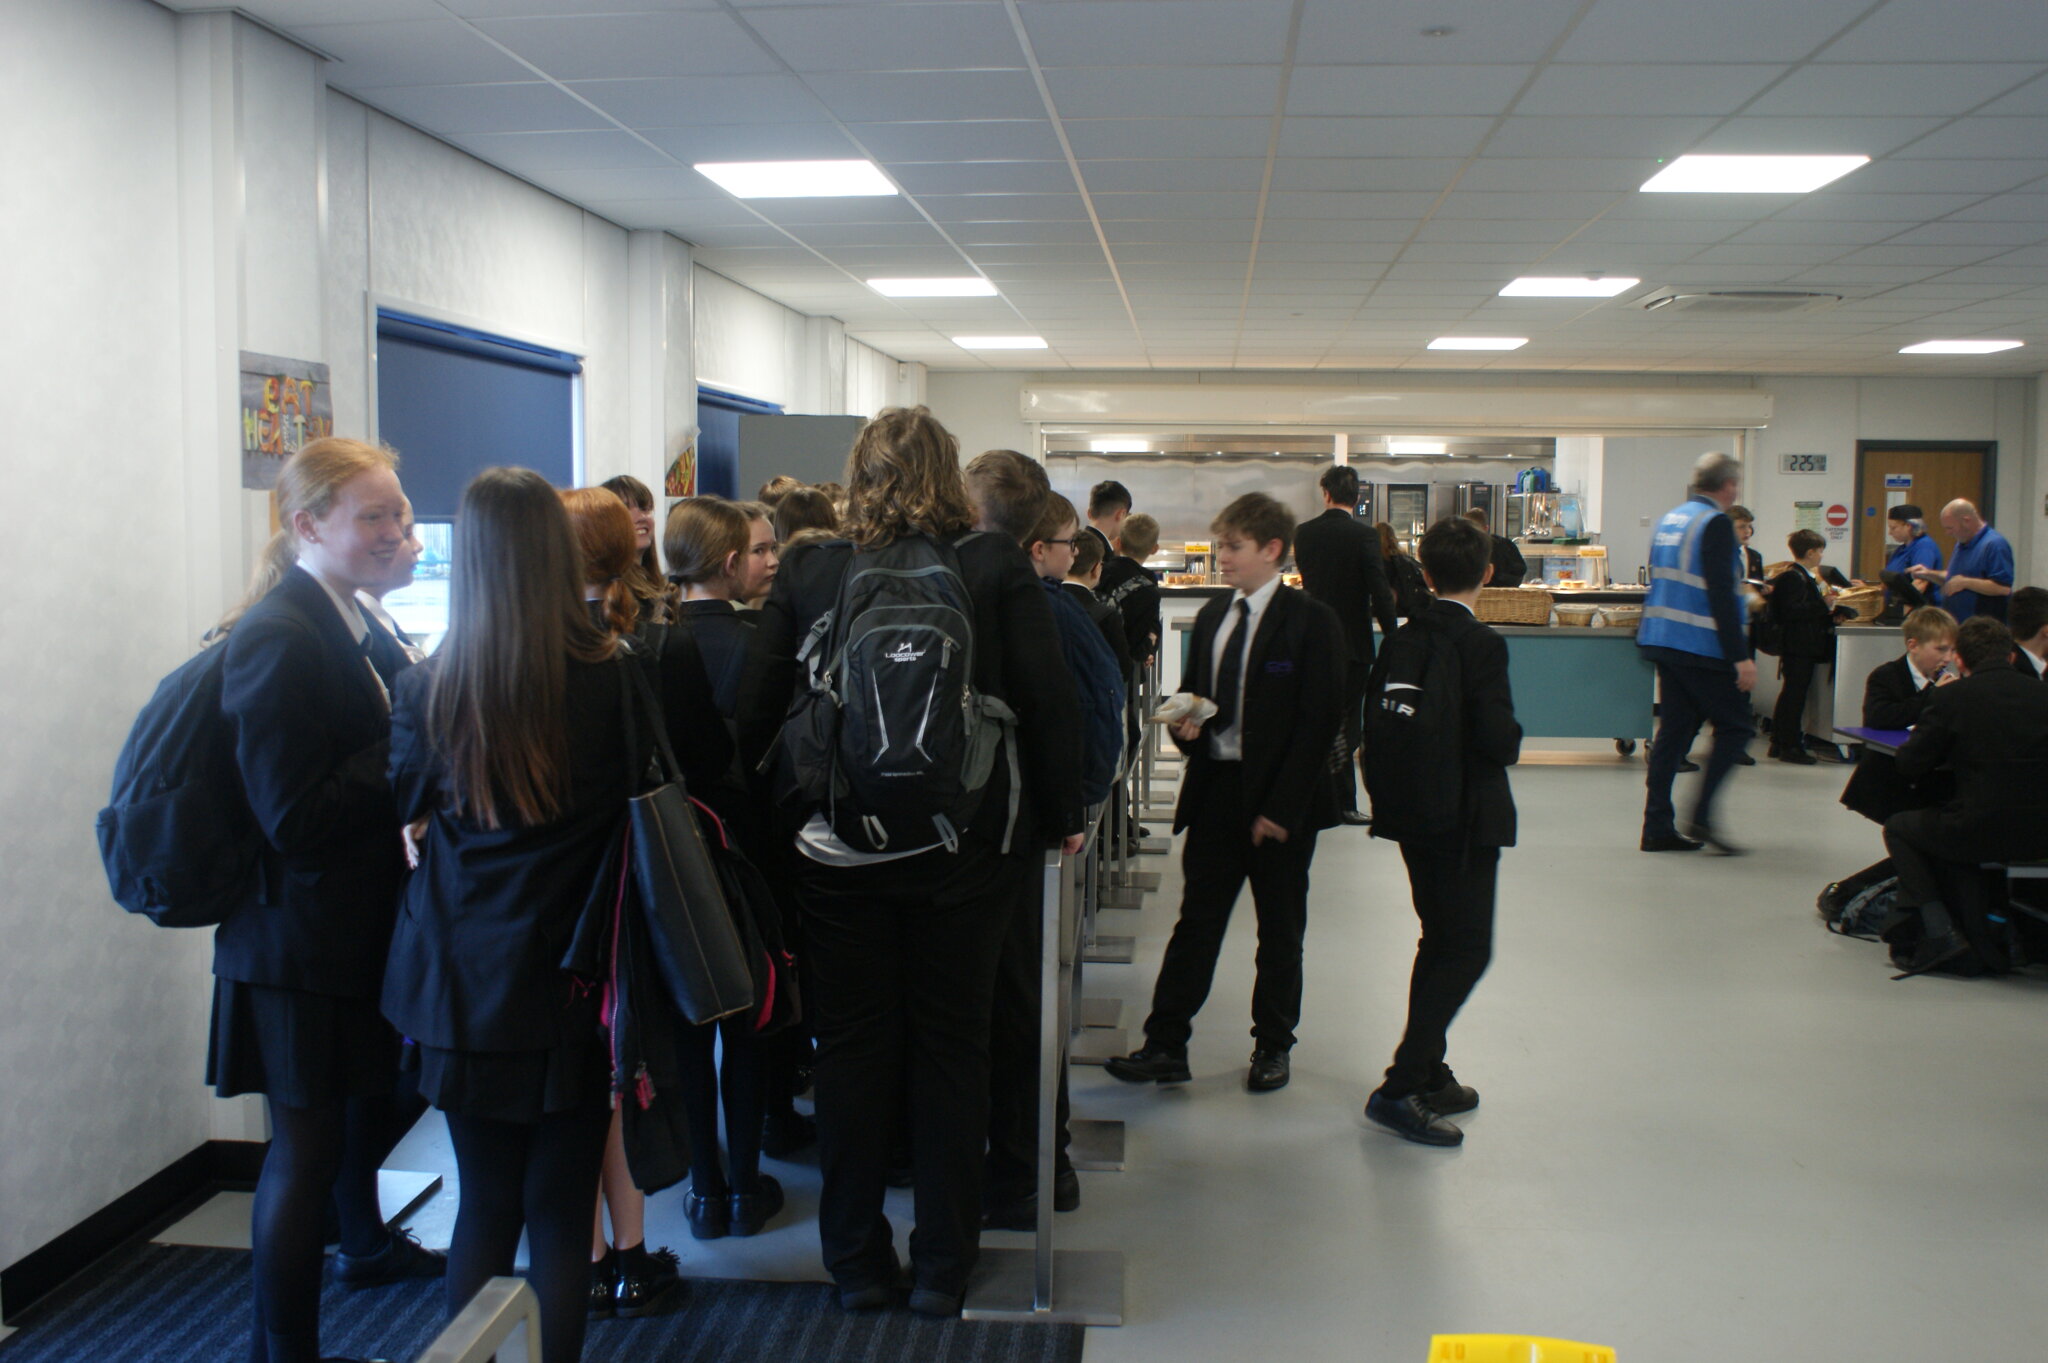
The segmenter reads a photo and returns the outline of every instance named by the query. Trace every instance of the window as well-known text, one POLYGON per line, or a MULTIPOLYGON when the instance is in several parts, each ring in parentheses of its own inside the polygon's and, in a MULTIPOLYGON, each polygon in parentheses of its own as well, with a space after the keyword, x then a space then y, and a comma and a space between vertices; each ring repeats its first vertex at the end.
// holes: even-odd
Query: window
POLYGON ((736 499, 751 497, 755 489, 738 489, 739 418, 743 415, 782 415, 782 405, 752 399, 706 387, 699 387, 697 408, 698 436, 698 492, 736 499))

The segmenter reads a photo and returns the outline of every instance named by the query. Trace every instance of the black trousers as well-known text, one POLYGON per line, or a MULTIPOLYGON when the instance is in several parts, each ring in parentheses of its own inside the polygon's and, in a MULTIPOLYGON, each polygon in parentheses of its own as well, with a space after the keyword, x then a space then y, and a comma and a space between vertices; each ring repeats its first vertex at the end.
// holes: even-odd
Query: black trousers
POLYGON ((1648 756, 1647 791, 1642 837, 1668 837, 1677 833, 1672 789, 1679 766, 1705 722, 1714 724, 1714 746, 1704 769, 1692 815, 1693 824, 1711 828, 1714 797, 1755 733, 1749 696, 1737 688, 1734 666, 1718 660, 1702 660, 1701 666, 1655 658, 1660 688, 1659 725, 1648 756))
MULTIPOLYGON (((1036 849, 1004 859, 1004 872, 1013 900, 998 963, 990 1037, 989 1124, 983 1200, 993 1208, 1032 1196, 1037 1187, 1043 907, 1043 866, 1036 849)), ((1057 1102, 1057 1166, 1060 1172, 1072 1167, 1068 1157, 1070 1108, 1066 1066, 1060 1066, 1057 1102)))
POLYGON ((1258 1046, 1286 1051, 1294 1045, 1301 1009, 1303 944, 1310 867, 1317 833, 1305 829, 1283 843, 1268 841, 1254 848, 1249 831, 1254 815, 1242 801, 1239 763, 1213 762, 1203 806, 1191 818, 1183 851, 1184 893, 1179 917, 1166 950, 1144 1031, 1150 1044, 1184 1051, 1192 1033, 1192 1019, 1206 1000, 1231 914, 1243 885, 1250 880, 1258 929, 1252 1034, 1258 1046))
POLYGON ((1803 724, 1806 707, 1818 661, 1812 658, 1786 656, 1781 659, 1781 688, 1773 713, 1770 739, 1772 751, 1801 751, 1805 744, 1803 724))
POLYGON ((938 850, 900 861, 848 868, 807 864, 797 870, 797 890, 806 928, 818 1055, 814 1080, 821 1171, 820 1236, 825 1265, 842 1287, 865 1287, 889 1280, 893 1233, 883 1210, 891 1133, 908 1107, 916 1218, 908 1249, 918 1286, 961 1294, 978 1255, 984 1146, 988 1127, 989 1029, 998 955, 1015 897, 1003 883, 1001 854, 971 837, 954 854, 938 850))
POLYGON ((1491 957, 1499 849, 1479 848, 1463 852, 1434 850, 1403 844, 1402 853, 1409 873, 1413 903, 1423 931, 1412 973, 1406 1029, 1380 1091, 1394 1099, 1440 1087, 1450 1077, 1445 1062, 1448 1028, 1487 967, 1491 957))
POLYGON ((1344 758, 1340 768, 1333 775, 1336 783, 1340 810, 1355 813, 1359 808, 1358 790, 1359 778, 1358 757, 1362 739, 1362 711, 1371 668, 1370 661, 1349 663, 1346 671, 1341 736, 1344 758))
POLYGON ((1898 813, 1884 823, 1884 841, 1899 881, 1895 904, 1901 909, 1916 909, 1948 899, 1944 883, 1959 869, 1975 869, 1978 860, 1943 832, 1941 810, 1921 809, 1898 813))

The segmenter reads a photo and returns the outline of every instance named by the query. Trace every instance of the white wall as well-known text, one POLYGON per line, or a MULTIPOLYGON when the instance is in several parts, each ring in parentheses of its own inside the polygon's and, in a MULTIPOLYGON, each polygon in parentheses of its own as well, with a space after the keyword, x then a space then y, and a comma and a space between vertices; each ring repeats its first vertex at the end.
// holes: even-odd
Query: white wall
POLYGON ((89 523, 69 515, 19 514, 0 554, 10 588, 0 600, 9 663, 0 678, 0 996, 0 1265, 9 1264, 202 1143, 209 1133, 200 1082, 207 1020, 207 934, 163 932, 113 908, 99 867, 92 825, 119 745, 151 682, 188 653, 186 532, 178 440, 185 393, 179 237, 167 216, 179 201, 178 33, 168 13, 133 0, 16 0, 0 9, 0 123, 16 131, 0 141, 0 262, 10 321, 0 329, 0 423, 7 432, 6 474, 15 499, 57 498, 90 507, 89 523))
POLYGON ((925 402, 925 366, 902 363, 846 335, 844 324, 830 317, 808 317, 700 265, 695 270, 694 335, 699 383, 778 405, 791 414, 871 416, 883 407, 925 402))

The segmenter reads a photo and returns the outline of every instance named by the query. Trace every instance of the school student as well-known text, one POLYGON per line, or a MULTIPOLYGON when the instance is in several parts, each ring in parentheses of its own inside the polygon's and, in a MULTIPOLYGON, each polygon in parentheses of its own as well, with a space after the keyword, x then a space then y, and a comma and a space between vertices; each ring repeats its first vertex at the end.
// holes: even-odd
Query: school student
POLYGON ((1116 608, 1099 597, 1096 590, 1101 580, 1104 557, 1099 544, 1091 537, 1075 536, 1066 571, 1060 580, 1067 594, 1073 598, 1097 627, 1117 660, 1119 673, 1128 684, 1134 673, 1134 661, 1124 632, 1122 618, 1116 608))
MULTIPOLYGON (((897 820, 845 798, 811 802, 796 788, 795 887, 806 931, 809 994, 819 1045, 815 1082, 822 1188, 819 1217, 823 1255, 845 1310, 875 1309, 896 1301, 898 1261, 883 1205, 891 1126, 907 1102, 912 1138, 916 1230, 909 1241, 913 1312, 956 1316, 980 1247, 982 1153, 987 1132, 989 1021, 1001 940, 1020 892, 1005 876, 1020 860, 1005 854, 1014 833, 1011 764, 998 755, 966 821, 948 836, 935 819, 897 820)), ((972 619, 972 687, 1017 714, 1014 751, 1041 832, 1079 847, 1079 810, 1061 806, 1075 788, 1077 751, 1054 737, 1076 733, 1078 721, 1044 589, 1014 541, 977 533, 953 437, 921 407, 885 409, 862 429, 848 458, 846 540, 804 547, 784 563, 760 618, 761 682, 742 702, 742 748, 758 754, 774 743, 800 685, 798 653, 816 623, 839 606, 842 585, 870 565, 936 558, 956 562, 972 619)), ((873 718, 858 709, 841 722, 841 744, 863 741, 873 718)), ((948 665, 925 649, 905 661, 927 669, 948 665)))
POLYGON ((1418 544, 1421 565, 1437 598, 1424 615, 1407 623, 1378 660, 1368 691, 1368 775, 1376 787, 1374 836, 1399 841, 1422 934, 1412 974, 1406 1029, 1382 1083, 1366 1099, 1365 1117, 1402 1138, 1436 1147, 1460 1144, 1463 1132, 1444 1117, 1477 1107, 1478 1094, 1458 1081, 1446 1061, 1448 1028, 1490 961, 1500 849, 1515 845, 1516 811, 1506 770, 1518 760, 1521 729, 1515 718, 1505 642, 1473 613, 1492 558, 1488 532, 1458 517, 1433 525, 1418 544), (1393 744, 1404 706, 1431 707, 1444 718, 1435 741, 1393 744), (1415 789, 1455 795, 1442 822, 1422 819, 1420 805, 1401 796, 1415 789), (1427 657, 1426 666, 1410 674, 1416 657, 1427 657))
POLYGON ((1159 527, 1155 518, 1140 513, 1125 520, 1117 540, 1116 552, 1104 562, 1096 593, 1119 610, 1129 651, 1140 665, 1149 664, 1156 652, 1161 632, 1158 576, 1143 563, 1159 549, 1159 527))
POLYGON ((612 1107, 610 1063, 595 990, 579 987, 559 964, 653 748, 645 725, 629 752, 625 714, 632 666, 615 635, 593 623, 582 596, 580 554, 557 492, 531 470, 497 468, 480 473, 463 493, 451 584, 451 630, 431 660, 405 674, 394 698, 391 767, 398 814, 417 850, 383 987, 383 1013, 417 1044, 421 1093, 445 1114, 459 1170, 461 1197, 448 1266, 447 1305, 451 1317, 493 1276, 511 1275, 523 1231, 540 1310, 542 1363, 573 1363, 580 1357, 588 1307, 591 1229, 612 1107))
POLYGON ((735 604, 756 610, 765 602, 779 569, 780 549, 773 519, 774 508, 764 502, 734 503, 749 521, 750 537, 738 594, 733 599, 735 604))
POLYGON ((1243 884, 1251 882, 1259 939, 1252 1007, 1254 1047, 1246 1082, 1252 1092, 1269 1092, 1288 1084, 1301 1004, 1303 943, 1310 867, 1319 831, 1338 823, 1337 797, 1329 766, 1341 721, 1346 646, 1341 624, 1330 609, 1278 578, 1296 527, 1287 507, 1264 493, 1247 493, 1226 506, 1211 525, 1220 575, 1234 592, 1205 604, 1194 624, 1182 690, 1213 700, 1217 711, 1206 720, 1184 719, 1170 733, 1187 758, 1173 831, 1188 831, 1182 857, 1186 890, 1156 984, 1142 1048, 1108 1062, 1109 1073, 1126 1082, 1183 1083, 1192 1078, 1187 1055, 1193 1019, 1208 995, 1229 918, 1243 884))
POLYGON ((600 488, 615 495, 627 508, 632 518, 635 540, 635 561, 624 577, 638 602, 640 617, 650 621, 666 620, 672 603, 655 545, 655 500, 652 492, 643 482, 629 474, 620 474, 605 481, 600 488))
POLYGON ((2048 678, 2048 589, 2030 586, 2017 589, 2010 599, 2008 626, 2013 636, 2015 647, 2013 664, 2016 671, 2036 679, 2048 678))
POLYGON ((320 1358, 318 1320, 325 1219, 331 1199, 341 1222, 336 1278, 351 1288, 442 1272, 445 1261, 386 1228, 377 1199, 377 1170, 392 1141, 400 1040, 376 1008, 405 867, 386 761, 391 735, 389 693, 407 667, 403 654, 366 648, 375 637, 354 596, 388 581, 403 547, 406 504, 391 452, 358 441, 329 437, 310 442, 286 462, 272 491, 280 528, 262 553, 248 602, 228 622, 222 703, 251 810, 264 835, 257 889, 215 932, 215 982, 207 1078, 219 1095, 264 1094, 273 1130, 252 1214, 253 1358, 258 1363, 309 1363, 320 1358))
POLYGON ((1831 588, 1823 585, 1820 576, 1827 541, 1817 532, 1800 528, 1787 537, 1793 562, 1772 581, 1770 609, 1782 633, 1779 651, 1782 685, 1773 714, 1769 758, 1792 764, 1813 766, 1817 760, 1807 749, 1804 725, 1805 708, 1817 669, 1832 664, 1836 652, 1835 627, 1838 619, 1854 615, 1845 608, 1830 605, 1831 588))

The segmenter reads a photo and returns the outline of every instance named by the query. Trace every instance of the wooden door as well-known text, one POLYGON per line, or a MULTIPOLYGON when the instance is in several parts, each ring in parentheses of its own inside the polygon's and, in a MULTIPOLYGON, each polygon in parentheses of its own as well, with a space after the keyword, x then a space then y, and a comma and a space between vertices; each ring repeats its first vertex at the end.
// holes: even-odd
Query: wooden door
POLYGON ((1995 446, 1979 442, 1922 443, 1859 441, 1856 503, 1853 509, 1854 539, 1854 578, 1875 583, 1891 546, 1885 524, 1889 507, 1903 502, 1919 506, 1924 512, 1927 531, 1937 542, 1947 563, 1954 546, 1939 522, 1940 509, 1958 497, 1972 501, 1989 521, 1995 517, 1989 498, 1995 446), (1910 486, 1902 489, 1887 487, 1887 477, 1910 478, 1910 486))

